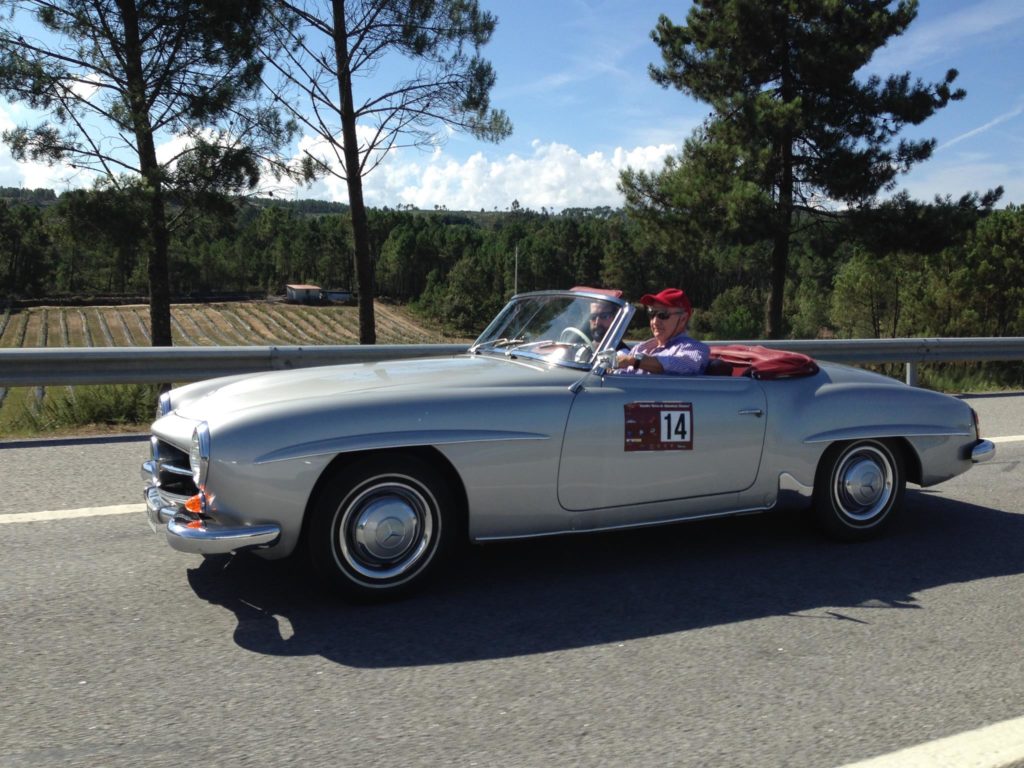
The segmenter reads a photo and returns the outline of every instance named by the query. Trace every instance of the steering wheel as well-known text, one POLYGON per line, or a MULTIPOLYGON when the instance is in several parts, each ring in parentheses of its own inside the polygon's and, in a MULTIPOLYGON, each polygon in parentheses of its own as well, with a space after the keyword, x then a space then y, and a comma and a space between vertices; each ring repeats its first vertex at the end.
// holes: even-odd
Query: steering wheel
POLYGON ((588 345, 591 343, 591 339, 585 334, 577 328, 573 326, 566 326, 561 332, 559 338, 559 343, 570 343, 573 341, 572 337, 575 336, 579 338, 583 343, 588 345))

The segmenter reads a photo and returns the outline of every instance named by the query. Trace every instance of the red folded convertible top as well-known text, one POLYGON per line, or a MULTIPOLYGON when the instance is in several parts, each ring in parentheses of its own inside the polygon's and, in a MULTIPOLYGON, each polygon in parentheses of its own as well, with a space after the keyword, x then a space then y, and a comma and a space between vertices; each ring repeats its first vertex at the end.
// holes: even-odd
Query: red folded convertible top
POLYGON ((590 292, 597 293, 619 298, 623 295, 623 291, 618 289, 607 289, 584 286, 574 286, 569 290, 575 292, 590 292))
POLYGON ((747 375, 759 379, 774 379, 810 376, 818 372, 819 368, 815 361, 808 356, 800 353, 768 348, 763 346, 728 345, 711 347, 708 373, 724 375, 741 376, 747 375))

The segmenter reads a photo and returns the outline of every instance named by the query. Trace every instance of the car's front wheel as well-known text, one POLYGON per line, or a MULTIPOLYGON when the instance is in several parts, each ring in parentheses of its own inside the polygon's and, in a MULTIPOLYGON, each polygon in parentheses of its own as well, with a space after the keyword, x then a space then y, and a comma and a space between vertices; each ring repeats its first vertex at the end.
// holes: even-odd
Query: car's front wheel
POLYGON ((866 539, 879 533, 891 520, 901 507, 906 483, 903 454, 899 448, 890 441, 876 440, 858 440, 831 445, 824 454, 818 467, 814 491, 814 509, 818 522, 829 534, 844 540, 866 539))
POLYGON ((307 544, 314 569, 321 577, 346 595, 361 599, 382 599, 405 593, 428 578, 448 556, 454 542, 457 516, 450 491, 433 467, 416 456, 405 454, 389 454, 367 457, 344 467, 330 478, 320 491, 312 509, 307 544))

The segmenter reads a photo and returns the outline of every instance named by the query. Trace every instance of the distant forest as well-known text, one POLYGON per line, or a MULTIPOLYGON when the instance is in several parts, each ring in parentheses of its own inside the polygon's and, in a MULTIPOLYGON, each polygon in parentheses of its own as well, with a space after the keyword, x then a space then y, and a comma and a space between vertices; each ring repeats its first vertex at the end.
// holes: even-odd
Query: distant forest
MULTIPOLYGON (((405 305, 463 335, 476 334, 514 292, 584 285, 621 288, 629 300, 667 285, 685 288, 696 306, 693 330, 709 339, 757 338, 762 331, 770 254, 764 242, 746 246, 694 240, 667 223, 653 223, 610 208, 531 211, 513 202, 508 211, 470 212, 373 209, 369 212, 376 295, 405 305)), ((898 197, 863 220, 853 213, 806 220, 794 236, 786 283, 785 327, 788 337, 1024 336, 1024 209, 1013 205, 989 212, 967 201, 938 200, 930 206, 898 197)), ((238 199, 174 220, 171 248, 171 290, 179 299, 239 293, 280 296, 288 283, 315 283, 325 288, 355 289, 351 225, 346 206, 321 200, 238 199)), ((115 191, 80 190, 65 192, 0 188, 0 296, 9 301, 147 295, 147 239, 140 201, 115 191)))

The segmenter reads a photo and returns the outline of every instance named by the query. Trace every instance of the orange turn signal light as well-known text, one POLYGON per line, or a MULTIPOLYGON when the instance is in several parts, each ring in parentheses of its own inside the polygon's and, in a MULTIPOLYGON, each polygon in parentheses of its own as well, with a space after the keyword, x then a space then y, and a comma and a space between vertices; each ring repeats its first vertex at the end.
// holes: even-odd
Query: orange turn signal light
POLYGON ((201 514, 202 508, 202 501, 200 495, 198 494, 191 497, 185 502, 184 506, 187 511, 195 515, 201 514))

